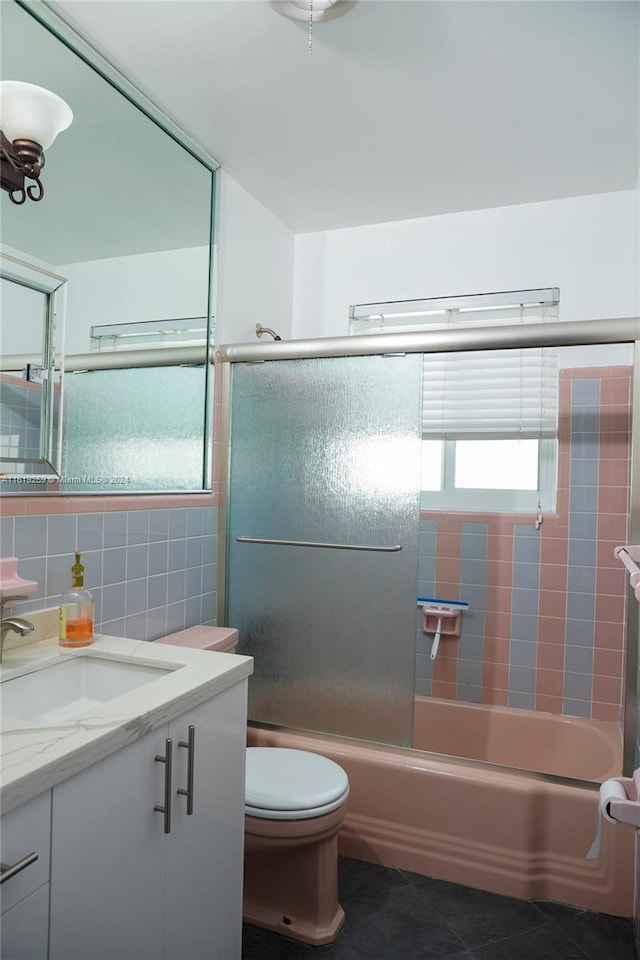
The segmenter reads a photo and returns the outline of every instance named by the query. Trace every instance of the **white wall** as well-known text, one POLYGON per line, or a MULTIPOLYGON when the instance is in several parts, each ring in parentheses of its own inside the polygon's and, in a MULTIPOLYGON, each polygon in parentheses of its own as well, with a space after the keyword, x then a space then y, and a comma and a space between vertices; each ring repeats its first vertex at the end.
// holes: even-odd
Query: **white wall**
MULTIPOLYGON (((294 243, 294 235, 285 225, 226 174, 221 173, 217 201, 216 247, 214 293, 216 321, 216 342, 256 341, 255 326, 257 322, 274 329, 284 338, 291 337, 294 243)), ((109 324, 207 315, 208 247, 197 247, 103 260, 51 265, 46 267, 69 278, 66 335, 66 353, 84 353, 90 350, 89 333, 91 325, 109 324)), ((33 262, 33 258, 2 246, 6 251, 33 262)))
POLYGON ((68 289, 66 338, 66 354, 83 353, 90 350, 90 326, 97 325, 207 316, 208 266, 208 247, 204 246, 71 264, 58 265, 57 271, 69 278, 68 289))
MULTIPOLYGON (((44 311, 42 295, 26 287, 4 279, 0 291, 0 350, 3 354, 24 353, 41 353, 43 342, 43 323, 44 311)), ((52 273, 58 272, 54 266, 32 257, 22 251, 2 243, 0 247, 0 252, 52 273)))
POLYGON ((622 192, 498 208, 296 236, 293 311, 293 336, 297 338, 347 335, 349 304, 556 286, 560 288, 560 320, 575 320, 633 316, 639 313, 638 286, 640 259, 638 247, 638 191, 622 192))
POLYGON ((218 344, 247 341, 256 342, 255 325, 259 322, 274 329, 284 338, 290 338, 292 327, 292 308, 294 236, 290 229, 227 175, 222 173, 218 198, 217 263, 218 312, 216 340, 218 344))

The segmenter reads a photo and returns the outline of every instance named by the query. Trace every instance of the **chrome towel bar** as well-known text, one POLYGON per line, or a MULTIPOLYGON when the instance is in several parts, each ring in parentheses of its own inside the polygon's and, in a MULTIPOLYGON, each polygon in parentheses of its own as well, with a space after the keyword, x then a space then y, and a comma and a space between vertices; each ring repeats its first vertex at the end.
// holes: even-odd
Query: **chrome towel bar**
POLYGON ((269 539, 245 537, 236 537, 237 542, 275 545, 308 547, 373 552, 379 552, 390 553, 402 551, 402 545, 371 545, 349 544, 322 542, 314 542, 291 540, 269 539))

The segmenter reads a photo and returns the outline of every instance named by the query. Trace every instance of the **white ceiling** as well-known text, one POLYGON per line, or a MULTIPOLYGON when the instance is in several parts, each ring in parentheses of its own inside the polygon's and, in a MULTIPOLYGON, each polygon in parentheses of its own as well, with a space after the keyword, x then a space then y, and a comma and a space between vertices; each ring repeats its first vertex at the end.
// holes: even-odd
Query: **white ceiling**
POLYGON ((266 0, 58 0, 49 4, 73 25, 218 161, 231 176, 297 233, 632 188, 636 187, 639 165, 639 91, 640 3, 636 0, 517 0, 510 2, 487 0, 361 0, 346 16, 314 25, 312 54, 308 52, 307 26, 279 16, 266 0))

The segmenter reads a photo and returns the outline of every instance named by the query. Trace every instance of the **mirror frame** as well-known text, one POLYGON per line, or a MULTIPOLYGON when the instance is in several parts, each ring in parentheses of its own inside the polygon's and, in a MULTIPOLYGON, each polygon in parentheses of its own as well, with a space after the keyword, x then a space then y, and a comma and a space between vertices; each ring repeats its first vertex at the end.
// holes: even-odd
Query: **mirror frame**
MULTIPOLYGON (((60 478, 62 441, 61 427, 62 419, 62 393, 58 409, 58 439, 54 442, 55 414, 54 408, 55 378, 59 373, 59 382, 62 390, 64 357, 63 351, 66 308, 67 279, 0 251, 0 277, 44 294, 46 301, 42 348, 42 352, 37 354, 12 354, 19 362, 20 368, 33 362, 42 368, 42 389, 40 423, 39 454, 37 458, 0 458, 3 481, 16 486, 15 490, 6 492, 22 493, 27 491, 18 489, 18 484, 30 481, 43 484, 60 478), (42 468, 34 472, 21 471, 19 466, 36 467, 42 468)), ((7 372, 4 362, 0 364, 0 372, 7 372)))
MULTIPOLYGON (((216 235, 218 227, 216 214, 220 186, 218 172, 220 168, 219 162, 193 140, 151 100, 129 80, 104 56, 56 11, 49 7, 46 0, 12 0, 123 96, 210 172, 212 181, 210 208, 209 247, 209 264, 207 286, 207 337, 211 359, 205 363, 205 398, 211 395, 213 380, 213 348, 215 326, 214 297, 214 284, 217 271, 216 257, 217 251, 216 235)), ((203 446, 203 486, 200 490, 176 491, 176 495, 210 494, 213 488, 212 465, 213 439, 207 442, 213 428, 213 399, 204 401, 203 446)), ((5 488, 2 493, 37 494, 49 496, 70 496, 69 492, 42 483, 42 488, 37 490, 25 484, 25 489, 9 491, 5 488)), ((60 428, 59 433, 58 452, 52 472, 47 478, 51 481, 57 480, 61 469, 62 433, 60 428)), ((135 496, 172 495, 169 491, 139 491, 135 496)), ((56 365, 61 374, 64 363, 64 350, 62 344, 56 365)), ((53 439, 52 402, 49 407, 51 417, 45 426, 53 439)), ((119 496, 109 491, 96 491, 102 496, 119 496)), ((60 427, 62 426, 62 401, 59 408, 60 427)), ((34 271, 39 268, 25 263, 25 267, 34 271)), ((53 376, 49 383, 53 399, 53 376)), ((83 495, 75 490, 73 495, 83 495)))

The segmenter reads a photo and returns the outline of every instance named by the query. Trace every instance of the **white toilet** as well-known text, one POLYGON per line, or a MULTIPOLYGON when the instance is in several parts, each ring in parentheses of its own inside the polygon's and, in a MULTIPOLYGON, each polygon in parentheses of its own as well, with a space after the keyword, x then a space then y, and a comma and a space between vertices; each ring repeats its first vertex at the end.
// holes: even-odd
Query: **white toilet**
MULTIPOLYGON (((349 785, 347 773, 331 759, 308 751, 270 747, 248 747, 246 754, 245 817, 245 858, 243 915, 245 921, 313 945, 329 944, 335 940, 344 922, 344 913, 338 901, 337 864, 337 835, 346 813, 349 785)), ((158 642, 229 653, 234 653, 238 640, 238 631, 232 628, 196 626, 162 638, 158 642)))

